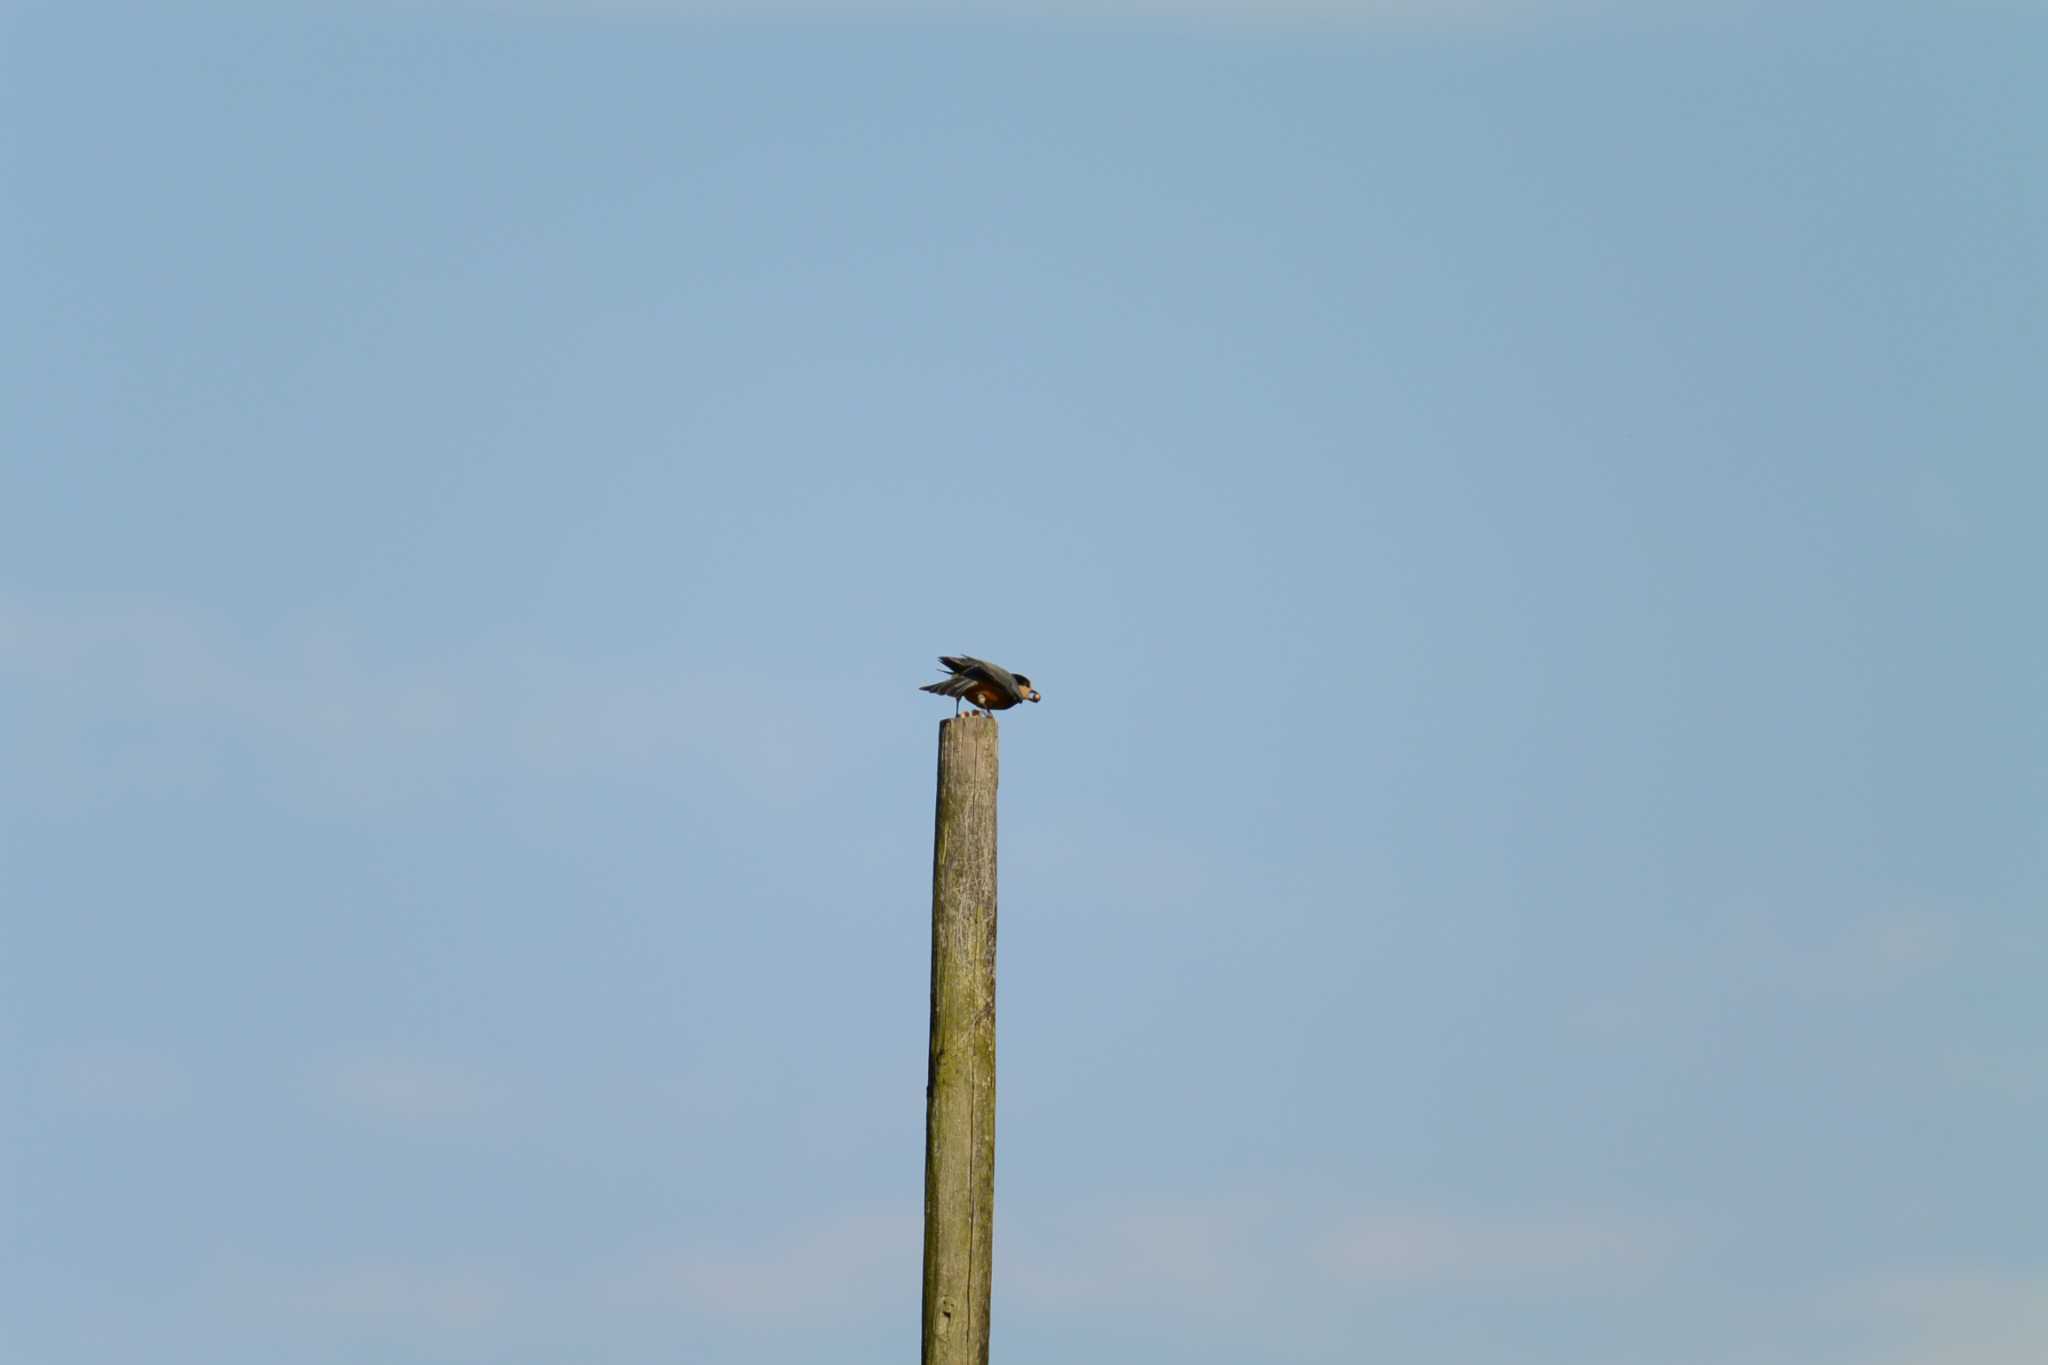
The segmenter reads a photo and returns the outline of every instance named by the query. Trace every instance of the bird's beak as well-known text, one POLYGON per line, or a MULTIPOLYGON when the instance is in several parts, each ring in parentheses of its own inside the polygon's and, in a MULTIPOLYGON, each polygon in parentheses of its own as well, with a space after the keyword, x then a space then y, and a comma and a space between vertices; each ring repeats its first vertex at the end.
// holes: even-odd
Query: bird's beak
POLYGON ((1034 689, 1027 694, 1027 700, 1033 703, 1038 703, 1041 699, 1041 695, 1038 690, 1034 689))

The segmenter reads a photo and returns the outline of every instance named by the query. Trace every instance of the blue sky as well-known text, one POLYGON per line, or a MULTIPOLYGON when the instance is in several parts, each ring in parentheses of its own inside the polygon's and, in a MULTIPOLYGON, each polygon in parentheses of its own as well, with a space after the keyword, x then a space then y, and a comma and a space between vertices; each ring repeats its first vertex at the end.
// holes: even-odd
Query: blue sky
POLYGON ((974 651, 1031 673, 1046 702, 1004 719, 1002 1016, 995 1355, 1001 1361, 2016 1365, 2048 1357, 2047 764, 2042 319, 2048 308, 2048 20, 2034 5, 1459 3, 899 5, 337 1, 280 5, 0 5, 0 933, 0 1305, 9 1362, 886 1362, 915 1347, 934 699, 916 693, 940 652, 974 651))

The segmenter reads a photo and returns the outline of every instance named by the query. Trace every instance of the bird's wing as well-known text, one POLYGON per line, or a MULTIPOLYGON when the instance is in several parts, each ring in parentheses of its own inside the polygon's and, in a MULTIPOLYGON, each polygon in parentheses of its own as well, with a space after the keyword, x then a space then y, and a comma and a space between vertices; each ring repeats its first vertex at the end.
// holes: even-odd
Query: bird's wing
POLYGON ((971 656, 941 656, 940 661, 954 676, 939 683, 926 686, 920 689, 948 696, 961 697, 977 682, 989 683, 1008 696, 1013 704, 1024 700, 1024 694, 1012 675, 1001 667, 971 656))
POLYGON ((997 665, 979 659, 965 659, 961 661, 974 665, 973 671, 1008 697, 1012 704, 1024 701, 1024 693, 1011 673, 997 665))
POLYGON ((951 676, 934 683, 921 686, 919 690, 942 696, 960 698, 974 685, 976 668, 981 662, 967 656, 940 656, 939 663, 951 676))

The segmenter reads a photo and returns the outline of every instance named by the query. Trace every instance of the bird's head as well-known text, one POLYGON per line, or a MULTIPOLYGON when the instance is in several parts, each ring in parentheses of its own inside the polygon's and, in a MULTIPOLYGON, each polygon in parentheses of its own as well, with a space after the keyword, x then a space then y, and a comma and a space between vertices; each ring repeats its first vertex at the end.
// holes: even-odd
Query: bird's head
POLYGON ((1026 701, 1037 703, 1042 699, 1040 694, 1032 685, 1028 677, 1017 673, 1014 678, 1026 701))

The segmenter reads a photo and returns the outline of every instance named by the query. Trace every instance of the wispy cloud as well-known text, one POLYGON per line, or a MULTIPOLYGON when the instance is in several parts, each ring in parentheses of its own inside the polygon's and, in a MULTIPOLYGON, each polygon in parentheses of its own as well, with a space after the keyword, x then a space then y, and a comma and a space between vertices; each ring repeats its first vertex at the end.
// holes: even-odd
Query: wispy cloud
POLYGON ((1882 1278, 1858 1286, 1844 1294, 1846 1306, 1894 1344, 1870 1357, 1871 1365, 2032 1365, 2048 1358, 2048 1271, 1993 1271, 1969 1270, 1916 1273, 1882 1278))
POLYGON ((1540 1284, 1552 1288, 1577 1284, 1598 1287, 1638 1280, 1672 1254, 1673 1231, 1645 1221, 1595 1213, 1540 1215, 1483 1215, 1431 1212, 1369 1212, 1345 1219, 1321 1245, 1318 1261, 1330 1274, 1360 1289, 1376 1290, 1540 1284))
POLYGON ((1085 1207, 1028 1215, 1005 1226, 1004 1284, 1033 1307, 1053 1311, 1089 1310, 1117 1305, 1176 1305, 1199 1316, 1233 1312, 1266 1296, 1277 1267, 1270 1258, 1280 1213, 1257 1199, 1223 1198, 1139 1201, 1111 1207, 1085 1207))
POLYGON ((190 1290, 196 1305, 238 1335, 275 1336, 278 1341, 326 1341, 341 1333, 352 1338, 409 1344, 421 1349, 512 1340, 519 1331, 562 1309, 532 1277, 502 1263, 480 1259, 430 1260, 410 1257, 369 1255, 326 1263, 292 1264, 275 1259, 235 1259, 216 1264, 201 1274, 190 1290))
POLYGON ((1672 953, 1636 978, 1588 995, 1575 1008, 1577 1020, 1588 1032, 1612 1038, 1639 1038, 1676 1032, 1692 1035, 1722 1027, 1732 1000, 1769 1001, 1800 1009, 1833 1011, 1875 1008, 1903 993, 1954 980, 1963 972, 1980 969, 1994 949, 1965 912, 1904 897, 1885 905, 1880 892, 1866 907, 1847 909, 1760 897, 1702 912, 1698 922, 1711 927, 1683 953, 1672 953))
MULTIPOLYGON (((1051 1315, 1137 1310, 1199 1332, 1205 1324, 1273 1312, 1318 1331, 1318 1304, 1351 1303, 1362 1293, 1435 1289, 1481 1295, 1623 1291, 1666 1262, 1680 1243, 1675 1229, 1604 1213, 1336 1212, 1244 1195, 1144 1200, 1006 1215, 999 1236, 997 1281, 1006 1302, 1051 1315)), ((920 1260, 921 1216, 914 1210, 849 1209, 744 1240, 715 1236, 621 1260, 610 1269, 565 1279, 563 1311, 625 1316, 669 1314, 808 1330, 867 1322, 914 1296, 920 1260)))
POLYGON ((516 1296, 514 1287, 503 1275, 488 1268, 472 1266, 425 1266, 384 1263, 365 1263, 286 1280, 276 1288, 280 1306, 297 1316, 420 1326, 440 1332, 470 1332, 490 1326, 503 1315, 516 1296))
POLYGON ((902 1294, 905 1285, 914 1284, 920 1262, 921 1222, 913 1212, 839 1212, 808 1227, 785 1230, 781 1236, 745 1243, 708 1243, 646 1257, 609 1277, 602 1287, 602 1298, 614 1310, 678 1309, 768 1322, 862 1317, 902 1294))
POLYGON ((407 1127, 438 1126, 491 1112, 504 1102, 504 1088, 477 1069, 443 1060, 400 1054, 355 1054, 324 1059, 307 1067, 301 1078, 301 1094, 309 1104, 326 1112, 407 1127))
MULTIPOLYGON (((1580 19, 1617 9, 1612 0, 1266 0, 1011 0, 757 0, 417 0, 423 6, 463 9, 496 9, 567 15, 694 19, 749 19, 779 18, 845 21, 890 21, 914 19, 1088 22, 1153 22, 1277 26, 1432 28, 1547 24, 1580 19)), ((1713 0, 1665 0, 1659 7, 1682 12, 1717 8, 1713 0)))
POLYGON ((147 1118, 171 1112, 184 1106, 193 1096, 193 1078, 184 1063, 173 1055, 151 1047, 129 1043, 106 1043, 57 1049, 46 1056, 41 1069, 40 1099, 63 1112, 107 1118, 147 1118))
POLYGON ((632 773, 705 775, 754 799, 800 792, 805 759, 816 760, 815 721, 789 687, 756 677, 693 669, 670 657, 569 660, 504 644, 476 644, 430 656, 395 657, 364 640, 322 629, 257 639, 195 611, 148 600, 52 600, 0 593, 0 694, 17 729, 16 777, 31 777, 44 798, 78 803, 112 792, 193 795, 212 789, 236 763, 272 764, 331 791, 378 798, 477 774, 522 771, 555 777, 632 773))
POLYGON ((1312 1301, 1353 1300, 1360 1294, 1434 1289, 1490 1295, 1536 1287, 1545 1292, 1618 1290, 1639 1283, 1673 1256, 1681 1241, 1677 1228, 1597 1210, 1548 1213, 1326 1207, 1241 1195, 1085 1208, 1014 1219, 1006 1226, 1004 1278, 1009 1290, 1039 1309, 1076 1312, 1132 1304, 1151 1304, 1191 1321, 1283 1309, 1291 1317, 1313 1318, 1312 1301))
MULTIPOLYGON (((1651 1276, 1699 1287, 1682 1228, 1612 1210, 1320 1210, 1307 1201, 1279 1204, 1244 1196, 1189 1196, 1006 1214, 999 1228, 995 1291, 1004 1309, 1083 1333, 1102 1314, 1166 1340, 1241 1344, 1251 1359, 1349 1340, 1344 1324, 1363 1303, 1388 1299, 1436 1313, 1658 1292, 1651 1276)), ((329 1339, 338 1331, 450 1360, 514 1350, 541 1340, 579 1342, 606 1355, 633 1355, 680 1338, 758 1347, 778 1336, 811 1352, 822 1334, 870 1335, 914 1318, 919 1269, 919 1218, 914 1209, 837 1209, 741 1240, 710 1232, 667 1250, 577 1257, 546 1267, 470 1253, 427 1258, 398 1252, 295 1265, 249 1259, 218 1265, 194 1287, 211 1317, 288 1342, 329 1339)), ((1748 1301, 1727 1333, 1672 1353, 1669 1324, 1642 1323, 1641 1358, 1680 1358, 1701 1364, 1854 1360, 1860 1365, 2032 1365, 2048 1357, 2048 1275, 2038 1270, 1944 1269, 1871 1278, 1831 1291, 1814 1284, 1787 1317, 1748 1301)), ((1485 1360, 1520 1359, 1506 1346, 1485 1360)), ((774 1349, 762 1358, 805 1358, 774 1349)))
POLYGON ((1946 1073, 1960 1084, 2012 1103, 2033 1104, 2048 1100, 2048 1060, 2037 1049, 1959 1049, 1945 1058, 1946 1073))
POLYGON ((1882 993, 1944 966, 1958 950, 1961 926, 1955 915, 1922 906, 1875 907, 1818 931, 1802 927, 1798 916, 1787 914, 1758 914, 1744 917, 1744 931, 1732 946, 1742 978, 1762 988, 1798 996, 1857 997, 1882 993))
POLYGON ((666 1250, 609 1253, 583 1244, 544 1265, 531 1258, 458 1251, 436 1256, 397 1246, 329 1260, 230 1256, 198 1273, 188 1290, 190 1305, 222 1328, 279 1344, 332 1341, 338 1335, 441 1358, 472 1359, 531 1349, 536 1341, 565 1341, 605 1356, 640 1356, 658 1344, 700 1338, 758 1341, 765 1334, 805 1337, 873 1327, 880 1319, 913 1320, 920 1271, 919 1222, 915 1211, 840 1210, 742 1240, 710 1231, 666 1250))

